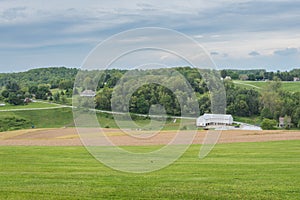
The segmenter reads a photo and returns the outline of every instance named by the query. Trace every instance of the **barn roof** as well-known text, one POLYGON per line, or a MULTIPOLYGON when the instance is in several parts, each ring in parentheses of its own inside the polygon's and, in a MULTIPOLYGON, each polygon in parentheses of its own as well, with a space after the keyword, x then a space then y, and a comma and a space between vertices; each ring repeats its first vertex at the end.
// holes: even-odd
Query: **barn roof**
POLYGON ((225 119, 229 119, 233 117, 231 115, 223 114, 208 114, 206 113, 203 115, 199 117, 202 117, 207 120, 207 119, 220 118, 225 119))
POLYGON ((79 95, 84 96, 96 96, 96 93, 94 91, 90 90, 86 90, 84 91, 79 95))

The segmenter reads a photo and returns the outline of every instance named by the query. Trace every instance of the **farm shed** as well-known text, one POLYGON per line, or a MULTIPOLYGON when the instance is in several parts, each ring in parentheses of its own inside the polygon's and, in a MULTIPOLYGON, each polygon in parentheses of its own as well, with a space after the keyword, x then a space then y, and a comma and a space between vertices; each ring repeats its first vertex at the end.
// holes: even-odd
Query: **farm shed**
POLYGON ((197 118, 196 123, 197 126, 200 127, 205 127, 209 125, 231 125, 233 123, 233 119, 232 115, 218 114, 205 114, 197 118))
POLYGON ((84 90, 80 95, 80 96, 85 97, 95 97, 96 95, 96 93, 94 91, 90 90, 84 90))

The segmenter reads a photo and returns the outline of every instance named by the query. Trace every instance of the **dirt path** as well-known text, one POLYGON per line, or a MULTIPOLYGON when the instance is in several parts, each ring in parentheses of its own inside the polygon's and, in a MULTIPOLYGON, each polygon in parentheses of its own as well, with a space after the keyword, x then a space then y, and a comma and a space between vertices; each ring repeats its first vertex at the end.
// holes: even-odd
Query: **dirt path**
MULTIPOLYGON (((59 129, 34 129, 17 131, 5 132, 0 133, 0 146, 18 145, 27 146, 82 146, 82 144, 79 136, 75 128, 63 128, 59 129)), ((267 131, 225 130, 221 132, 221 134, 218 143, 250 142, 278 141, 279 140, 300 140, 300 131, 287 131, 283 130, 267 131)), ((129 136, 116 129, 106 129, 105 132, 110 141, 117 145, 161 145, 168 144, 175 136, 177 132, 171 131, 163 131, 153 137, 145 138, 138 138, 129 136)), ((206 131, 198 131, 193 142, 195 144, 201 144, 206 134, 206 131)), ((189 131, 184 131, 183 134, 193 134, 189 131)), ((140 136, 142 132, 136 132, 136 136, 140 136)), ((90 129, 92 132, 96 130, 90 129)))

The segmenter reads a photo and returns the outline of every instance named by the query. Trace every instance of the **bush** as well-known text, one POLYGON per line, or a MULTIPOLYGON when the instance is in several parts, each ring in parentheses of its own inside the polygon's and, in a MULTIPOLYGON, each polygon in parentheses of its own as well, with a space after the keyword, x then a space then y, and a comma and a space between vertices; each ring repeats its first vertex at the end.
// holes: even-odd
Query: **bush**
POLYGON ((272 130, 276 129, 276 124, 277 124, 276 120, 272 120, 270 119, 264 118, 261 124, 261 128, 264 130, 272 130))
POLYGON ((0 131, 6 131, 22 129, 29 128, 32 126, 32 123, 28 120, 24 118, 16 116, 1 116, 0 119, 0 131))

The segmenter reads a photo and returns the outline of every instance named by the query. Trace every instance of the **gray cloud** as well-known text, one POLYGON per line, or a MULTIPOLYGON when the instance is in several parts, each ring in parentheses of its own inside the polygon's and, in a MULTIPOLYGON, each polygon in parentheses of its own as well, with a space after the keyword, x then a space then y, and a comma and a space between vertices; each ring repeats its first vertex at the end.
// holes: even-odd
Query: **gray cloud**
POLYGON ((286 56, 293 55, 298 53, 298 49, 296 48, 285 48, 287 49, 278 50, 274 51, 274 55, 286 56))
POLYGON ((253 51, 251 52, 247 55, 254 56, 259 56, 260 54, 260 53, 256 51, 253 51))
POLYGON ((18 18, 24 18, 26 16, 25 11, 26 11, 26 7, 15 7, 7 9, 3 11, 2 11, 0 15, 0 19, 2 18, 4 20, 9 21, 14 20, 18 18))
POLYGON ((202 19, 206 19, 201 22, 202 26, 206 24, 207 31, 221 32, 222 33, 238 31, 252 31, 250 32, 259 31, 257 32, 264 31, 283 30, 285 29, 290 30, 292 29, 299 30, 300 24, 299 16, 300 2, 288 0, 288 1, 246 1, 238 2, 240 1, 226 2, 220 3, 219 5, 198 13, 201 20, 202 19))
POLYGON ((210 55, 219 55, 219 53, 214 51, 215 52, 210 52, 210 55))
MULTIPOLYGON (((182 1, 178 0, 170 1, 153 0, 145 1, 132 0, 127 2, 117 0, 113 2, 108 1, 99 3, 95 1, 62 1, 54 0, 45 7, 43 3, 31 0, 26 1, 17 0, 13 1, 0 1, 0 50, 5 51, 9 50, 17 56, 24 53, 33 54, 40 48, 44 48, 45 58, 44 64, 54 59, 47 55, 47 48, 51 53, 55 47, 65 50, 65 57, 80 57, 79 53, 72 49, 72 53, 76 56, 67 55, 73 45, 78 45, 78 49, 94 45, 112 35, 125 30, 147 26, 152 26, 170 28, 184 33, 190 36, 195 35, 197 40, 212 50, 211 55, 224 60, 237 54, 228 50, 237 43, 246 44, 241 54, 245 57, 251 56, 257 56, 261 52, 266 52, 266 49, 280 49, 273 52, 273 55, 291 55, 297 53, 299 49, 293 48, 282 49, 292 44, 283 44, 284 42, 278 42, 279 46, 265 44, 263 48, 255 46, 255 42, 259 43, 261 36, 265 37, 269 33, 276 34, 284 38, 299 38, 300 28, 299 12, 300 6, 300 1, 285 0, 269 1, 270 0, 246 1, 242 0, 230 1, 223 0, 217 1, 182 1), (209 37, 213 35, 219 35, 219 37, 209 37), (253 48, 258 51, 250 52, 253 48), (246 37, 251 35, 251 40, 246 37), (32 48, 36 50, 31 52, 32 48)), ((14 65, 14 61, 0 55, 0 60, 10 66, 14 65)), ((32 64, 24 62, 24 67, 32 64)), ((263 59, 262 55, 254 59, 263 59)), ((238 46, 238 54, 242 49, 238 46)))
POLYGON ((155 6, 150 4, 144 3, 137 3, 137 6, 141 8, 141 10, 146 11, 153 11, 158 10, 154 7, 155 6))
POLYGON ((226 57, 230 56, 226 53, 223 53, 222 56, 226 58, 226 57))

